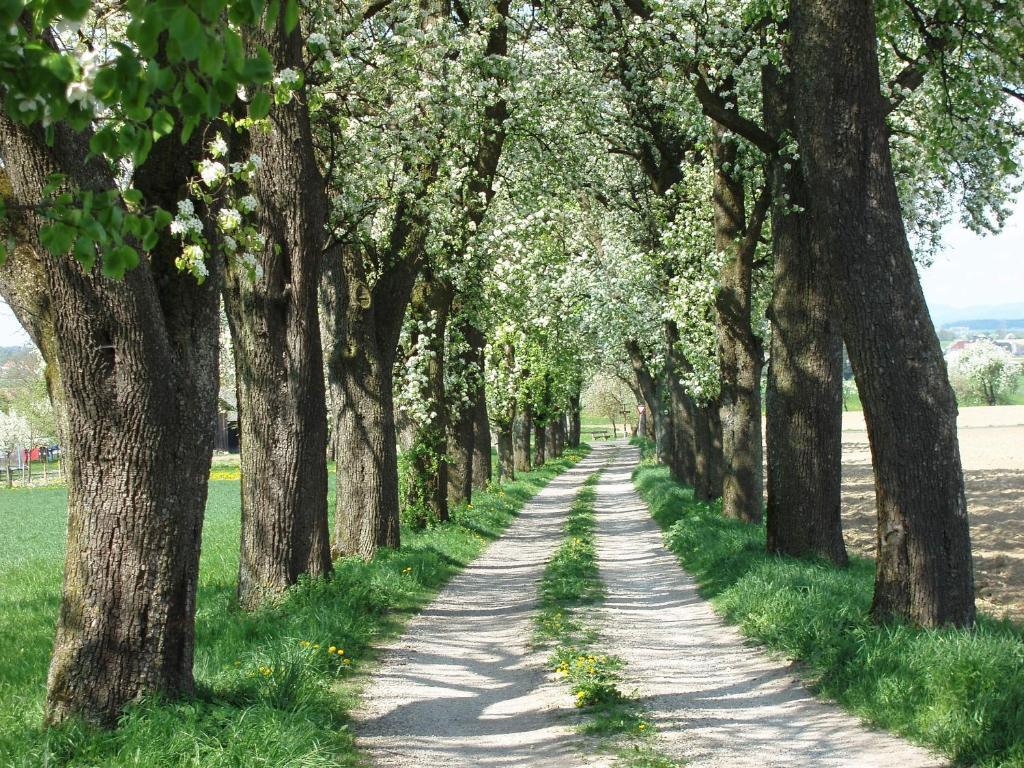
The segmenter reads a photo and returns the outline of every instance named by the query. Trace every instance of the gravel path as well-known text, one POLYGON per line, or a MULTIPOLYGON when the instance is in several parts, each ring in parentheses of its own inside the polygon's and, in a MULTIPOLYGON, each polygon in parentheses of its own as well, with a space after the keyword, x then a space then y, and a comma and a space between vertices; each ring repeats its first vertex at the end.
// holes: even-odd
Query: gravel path
POLYGON ((814 698, 786 664, 746 645, 737 631, 724 623, 698 594, 694 581, 680 568, 674 555, 663 546, 661 531, 632 486, 631 473, 638 459, 637 449, 626 446, 604 474, 597 490, 599 568, 609 593, 600 617, 608 651, 626 660, 624 691, 637 690, 660 732, 662 750, 686 761, 687 768, 779 766, 809 768, 898 766, 904 768, 945 765, 941 759, 892 736, 866 729, 856 718, 814 698))
POLYGON ((560 528, 582 482, 615 453, 615 447, 602 444, 574 468, 554 479, 526 506, 501 539, 448 584, 425 611, 411 620, 404 635, 384 651, 379 668, 365 691, 363 705, 355 715, 354 727, 358 743, 375 765, 434 768, 458 766, 529 766, 533 768, 581 768, 599 765, 582 756, 583 742, 572 729, 572 700, 563 685, 549 681, 543 667, 545 654, 529 651, 537 587, 545 565, 561 538, 560 528))

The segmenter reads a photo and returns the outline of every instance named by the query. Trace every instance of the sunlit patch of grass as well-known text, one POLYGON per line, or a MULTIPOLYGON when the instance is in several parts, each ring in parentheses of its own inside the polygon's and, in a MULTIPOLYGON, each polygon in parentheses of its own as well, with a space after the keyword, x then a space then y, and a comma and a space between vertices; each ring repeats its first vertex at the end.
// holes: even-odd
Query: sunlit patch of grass
POLYGON ((351 557, 337 561, 331 579, 304 580, 275 605, 250 614, 238 609, 235 594, 238 559, 240 505, 238 480, 212 480, 204 529, 198 602, 196 662, 197 695, 184 701, 143 701, 127 710, 117 730, 106 732, 75 724, 45 731, 41 726, 45 681, 59 601, 65 528, 66 491, 58 489, 16 491, 0 495, 0 642, 4 650, 0 671, 0 765, 6 766, 190 766, 297 766, 313 768, 359 765, 346 715, 356 703, 361 676, 373 659, 373 645, 398 631, 410 613, 422 608, 440 587, 498 537, 520 509, 541 487, 584 455, 585 450, 551 462, 536 471, 474 495, 472 507, 454 508, 451 523, 420 532, 403 530, 401 550, 383 550, 369 563, 351 557))

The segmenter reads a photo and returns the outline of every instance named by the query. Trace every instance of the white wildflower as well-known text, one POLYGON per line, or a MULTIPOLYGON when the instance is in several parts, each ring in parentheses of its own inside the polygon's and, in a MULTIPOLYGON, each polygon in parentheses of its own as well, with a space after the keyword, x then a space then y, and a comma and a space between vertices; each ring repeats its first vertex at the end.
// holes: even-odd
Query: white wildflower
POLYGON ((223 179, 227 173, 225 166, 221 162, 207 160, 203 160, 200 164, 200 175, 205 185, 211 187, 223 179))
POLYGON ((241 214, 233 208, 223 208, 218 213, 218 223, 222 230, 227 231, 232 231, 240 225, 242 220, 241 214))
POLYGON ((217 158, 226 155, 228 151, 228 146, 222 135, 218 133, 214 139, 209 145, 208 149, 213 157, 217 158))

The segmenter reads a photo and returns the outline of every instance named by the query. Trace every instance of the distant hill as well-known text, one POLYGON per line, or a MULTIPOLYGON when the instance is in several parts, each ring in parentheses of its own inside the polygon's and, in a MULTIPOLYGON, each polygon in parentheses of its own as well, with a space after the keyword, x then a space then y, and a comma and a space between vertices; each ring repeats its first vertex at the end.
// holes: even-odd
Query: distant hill
POLYGON ((933 322, 937 327, 964 326, 979 330, 998 330, 1004 327, 1011 328, 1024 328, 1024 302, 995 305, 982 305, 963 307, 954 307, 946 305, 937 305, 929 307, 933 322), (974 322, 992 323, 995 325, 975 326, 974 322))
POLYGON ((20 360, 30 359, 35 357, 35 351, 33 346, 23 345, 25 346, 0 346, 0 363, 13 359, 20 360))
POLYGON ((945 324, 941 328, 951 328, 964 327, 976 332, 999 332, 1024 331, 1024 318, 1018 318, 1014 319, 981 319, 957 321, 953 321, 945 324))

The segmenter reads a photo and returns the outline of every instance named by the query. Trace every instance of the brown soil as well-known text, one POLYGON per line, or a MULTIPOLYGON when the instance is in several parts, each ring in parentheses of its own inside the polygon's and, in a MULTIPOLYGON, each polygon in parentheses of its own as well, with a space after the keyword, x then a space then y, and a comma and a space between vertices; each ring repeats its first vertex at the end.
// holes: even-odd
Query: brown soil
MULTIPOLYGON (((999 406, 990 408, 962 408, 959 421, 960 446, 971 526, 978 608, 990 615, 1024 621, 1024 406, 999 406)), ((843 485, 844 525, 847 545, 851 553, 873 556, 875 549, 875 498, 866 433, 861 412, 844 414, 843 459, 843 485)))

